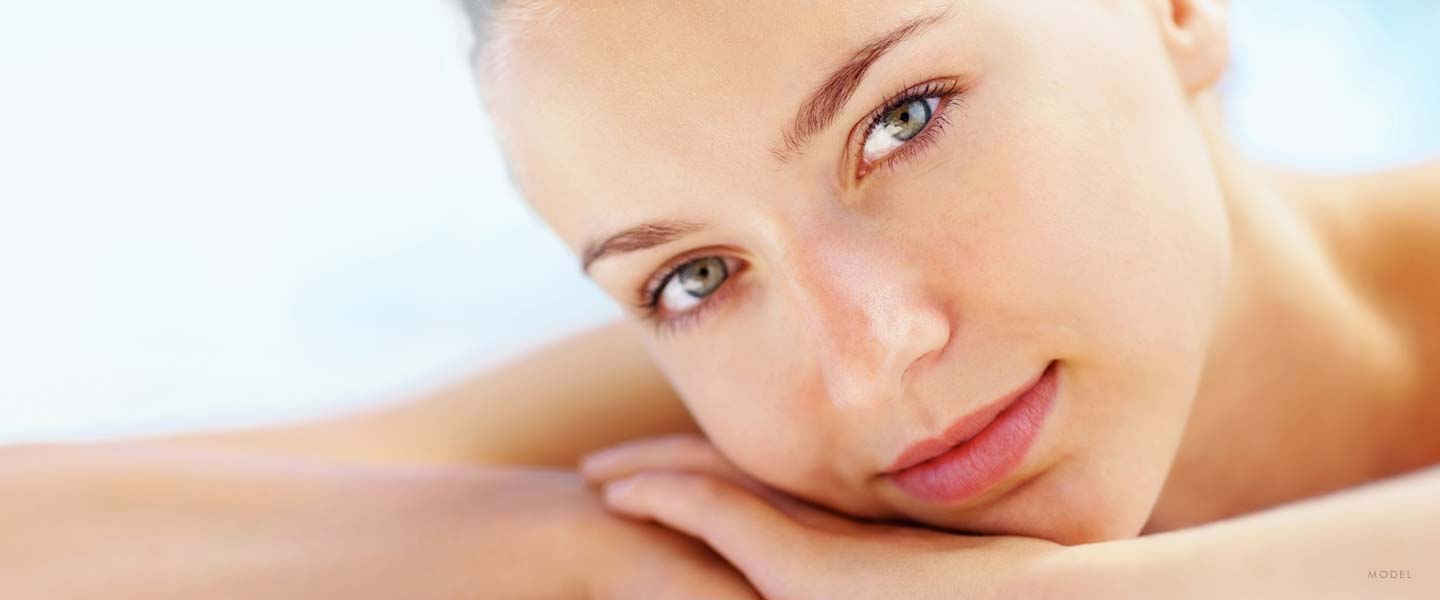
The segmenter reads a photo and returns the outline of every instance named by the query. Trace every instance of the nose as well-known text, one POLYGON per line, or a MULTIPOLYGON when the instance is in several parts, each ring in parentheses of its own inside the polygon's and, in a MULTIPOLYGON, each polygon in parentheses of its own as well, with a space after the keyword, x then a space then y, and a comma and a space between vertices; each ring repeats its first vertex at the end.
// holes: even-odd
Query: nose
POLYGON ((839 407, 862 407, 890 401, 902 395, 908 380, 947 345, 952 326, 943 297, 938 295, 943 286, 933 286, 934 281, 923 265, 907 261, 886 249, 884 244, 870 244, 852 239, 807 244, 790 267, 792 286, 805 337, 809 340, 829 399, 839 407))

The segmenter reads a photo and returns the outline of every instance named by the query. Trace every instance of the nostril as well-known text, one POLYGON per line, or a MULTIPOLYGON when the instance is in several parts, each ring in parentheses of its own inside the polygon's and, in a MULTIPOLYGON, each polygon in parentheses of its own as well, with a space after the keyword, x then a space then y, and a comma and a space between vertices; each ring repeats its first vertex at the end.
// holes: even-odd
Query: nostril
POLYGON ((910 362, 902 373, 901 378, 902 384, 908 384, 909 380, 912 376, 912 372, 917 371, 935 360, 939 353, 938 349, 926 353, 910 362))
POLYGON ((902 385, 908 385, 909 381, 914 375, 913 373, 917 372, 940 360, 942 355, 950 345, 954 334, 954 329, 947 324, 944 327, 944 339, 938 344, 911 361, 902 372, 901 379, 902 385))

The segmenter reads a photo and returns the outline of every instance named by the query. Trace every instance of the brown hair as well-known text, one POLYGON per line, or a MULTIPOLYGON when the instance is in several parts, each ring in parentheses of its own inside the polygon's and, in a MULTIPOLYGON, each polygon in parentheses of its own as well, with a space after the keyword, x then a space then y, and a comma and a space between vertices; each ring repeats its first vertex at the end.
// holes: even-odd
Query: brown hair
POLYGON ((458 0, 468 19, 478 42, 485 39, 491 15, 495 2, 491 0, 458 0))

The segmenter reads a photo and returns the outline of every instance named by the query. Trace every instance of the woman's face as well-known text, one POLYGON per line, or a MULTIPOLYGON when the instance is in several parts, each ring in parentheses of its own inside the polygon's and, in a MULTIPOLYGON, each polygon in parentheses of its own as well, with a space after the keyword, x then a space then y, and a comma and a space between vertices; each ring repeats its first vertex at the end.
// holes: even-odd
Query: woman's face
POLYGON ((1136 535, 1149 515, 1181 438, 1219 306, 1229 255, 1223 202, 1192 99, 1165 38, 1169 3, 1145 0, 702 2, 559 2, 502 13, 487 73, 488 102, 519 186, 602 288, 647 323, 652 354, 712 441, 741 468, 779 489, 858 516, 909 519, 961 531, 1028 535, 1072 543, 1136 535), (906 449, 1035 379, 1054 361, 1059 388, 1032 443, 990 486, 948 501, 913 495, 886 474, 906 449))

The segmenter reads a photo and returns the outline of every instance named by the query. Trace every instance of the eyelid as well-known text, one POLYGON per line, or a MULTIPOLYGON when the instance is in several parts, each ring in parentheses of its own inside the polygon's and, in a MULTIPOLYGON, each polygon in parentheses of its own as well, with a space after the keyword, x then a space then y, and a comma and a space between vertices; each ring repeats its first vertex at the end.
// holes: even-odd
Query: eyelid
POLYGON ((960 78, 952 76, 931 79, 905 88, 889 96, 875 109, 859 121, 852 131, 847 144, 846 157, 842 162, 845 181, 859 183, 879 166, 889 163, 894 155, 899 153, 906 147, 921 141, 920 137, 929 135, 932 129, 943 125, 945 116, 967 87, 960 78), (863 164, 863 149, 865 141, 888 111, 906 102, 938 96, 939 101, 924 129, 913 138, 882 159, 869 165, 863 164))
POLYGON ((744 261, 733 256, 739 252, 723 247, 708 247, 686 252, 671 259, 665 263, 646 279, 636 293, 636 307, 649 314, 658 311, 658 301, 661 291, 680 270, 693 261, 713 256, 726 262, 727 278, 720 287, 728 285, 730 280, 742 269, 744 261))
POLYGON ((671 261, 648 280, 661 282, 657 284, 647 283, 647 287, 641 290, 655 289, 654 296, 643 297, 639 308, 642 312, 640 318, 651 326, 657 336, 671 334, 695 324, 726 303, 735 301, 734 295, 741 292, 744 285, 736 279, 748 268, 748 263, 733 254, 709 249, 689 253, 671 261), (658 302, 658 295, 677 272, 690 262, 708 257, 717 257, 726 262, 727 277, 713 292, 701 299, 699 303, 688 309, 665 314, 658 302))

